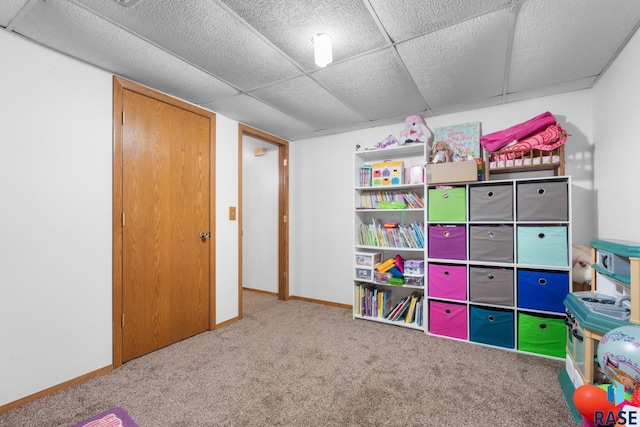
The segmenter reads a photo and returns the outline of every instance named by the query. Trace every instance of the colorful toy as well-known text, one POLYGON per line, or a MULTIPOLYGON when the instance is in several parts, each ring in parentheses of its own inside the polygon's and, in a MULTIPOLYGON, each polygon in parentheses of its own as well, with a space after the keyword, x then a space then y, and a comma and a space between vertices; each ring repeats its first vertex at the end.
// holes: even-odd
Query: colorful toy
POLYGON ((388 160, 378 163, 374 163, 372 166, 372 182, 373 186, 398 185, 404 184, 404 161, 399 161, 388 160))
POLYGON ((384 139, 378 142, 376 146, 377 148, 382 149, 389 147, 397 146, 400 145, 396 138, 392 135, 389 135, 384 139))
POLYGON ((610 401, 609 388, 614 386, 607 384, 598 386, 587 384, 580 386, 574 391, 573 402, 583 418, 583 426, 589 426, 601 425, 602 421, 615 426, 620 408, 631 401, 634 406, 639 403, 638 394, 640 390, 640 325, 630 325, 613 329, 606 333, 599 342, 597 354, 599 363, 607 378, 614 384, 622 384, 625 389, 624 400, 618 405, 610 401))
POLYGON ((640 390, 636 390, 631 396, 630 401, 632 406, 639 407, 640 407, 640 390))
POLYGON ((605 420, 609 415, 608 415, 612 410, 616 415, 618 412, 618 407, 613 403, 608 401, 607 395, 607 391, 599 387, 589 384, 584 384, 575 389, 573 396, 573 402, 576 408, 583 418, 583 425, 593 425, 596 413, 602 414, 602 416, 605 420))
POLYGON ((433 132, 429 129, 424 120, 420 115, 410 115, 405 118, 404 128, 401 133, 399 141, 399 145, 416 142, 426 143, 431 147, 433 140, 433 132))
POLYGON ((616 328, 611 330, 604 335, 599 344, 597 354, 600 366, 608 379, 613 383, 616 381, 625 387, 625 391, 633 393, 640 388, 640 326, 636 325, 629 325, 616 328))
POLYGON ((395 266, 395 258, 390 258, 376 266, 377 271, 383 273, 381 272, 386 272, 390 270, 391 268, 395 266))
POLYGON ((392 277, 397 278, 403 278, 403 274, 401 270, 396 266, 394 265, 388 270, 392 277))
POLYGON ((404 260, 401 255, 396 255, 395 258, 395 265, 399 270, 403 275, 404 273, 404 260))

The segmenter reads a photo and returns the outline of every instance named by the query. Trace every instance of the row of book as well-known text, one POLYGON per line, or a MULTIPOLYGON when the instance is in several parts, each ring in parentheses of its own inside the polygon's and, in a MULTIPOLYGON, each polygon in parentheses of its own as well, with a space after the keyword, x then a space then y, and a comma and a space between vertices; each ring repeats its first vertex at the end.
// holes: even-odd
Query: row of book
POLYGON ((359 180, 358 184, 360 187, 371 186, 372 178, 372 169, 370 165, 366 165, 360 168, 359 180))
POLYGON ((404 203, 408 209, 417 209, 424 208, 424 201, 419 195, 414 192, 409 192, 371 191, 361 193, 361 208, 366 209, 371 209, 380 208, 382 202, 387 202, 404 203))
POLYGON ((368 246, 418 248, 424 248, 424 227, 423 223, 416 221, 406 224, 394 224, 392 228, 387 227, 378 219, 373 218, 371 224, 361 224, 359 231, 359 244, 368 246))
POLYGON ((392 291, 361 284, 356 287, 356 301, 355 314, 359 316, 382 318, 390 321, 403 322, 410 324, 423 325, 423 295, 414 293, 398 300, 394 305, 391 300, 392 296, 392 291))

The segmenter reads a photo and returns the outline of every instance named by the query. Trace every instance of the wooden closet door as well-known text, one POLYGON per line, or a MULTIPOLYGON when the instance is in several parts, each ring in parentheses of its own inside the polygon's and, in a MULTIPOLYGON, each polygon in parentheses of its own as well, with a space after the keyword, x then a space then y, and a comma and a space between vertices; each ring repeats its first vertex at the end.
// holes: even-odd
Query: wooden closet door
POLYGON ((122 129, 123 163, 123 322, 122 357, 124 362, 209 329, 209 283, 211 238, 202 238, 200 233, 210 233, 210 184, 210 121, 199 115, 128 90, 123 90, 124 123, 122 129))

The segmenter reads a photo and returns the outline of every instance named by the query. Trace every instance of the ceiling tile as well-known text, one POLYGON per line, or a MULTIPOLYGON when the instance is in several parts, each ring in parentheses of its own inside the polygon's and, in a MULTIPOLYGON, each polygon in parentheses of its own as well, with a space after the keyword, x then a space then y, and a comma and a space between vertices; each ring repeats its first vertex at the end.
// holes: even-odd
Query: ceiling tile
POLYGON ((476 0, 434 0, 430 1, 420 0, 403 0, 401 8, 397 2, 386 0, 369 0, 372 6, 387 32, 393 41, 397 42, 442 28, 485 13, 510 4, 511 0, 484 0, 480 2, 476 0))
POLYGON ((482 98, 498 96, 502 93, 508 40, 509 10, 504 9, 499 11, 466 21, 397 45, 397 50, 430 108, 440 108, 482 98))
POLYGON ((210 108, 270 133, 292 140, 403 121, 407 114, 417 113, 427 117, 592 87, 640 25, 640 1, 636 0, 355 0, 294 0, 142 0, 129 9, 118 4, 116 0, 1 0, 0 19, 10 30, 41 44, 167 94, 210 108), (323 31, 333 34, 335 62, 319 69, 312 62, 312 34, 323 31))
POLYGON ((449 105, 439 108, 435 108, 429 111, 435 116, 433 117, 450 114, 457 113, 469 110, 474 110, 493 106, 498 105, 504 103, 504 97, 501 95, 494 97, 474 100, 472 101, 466 101, 463 103, 449 105))
POLYGON ((298 135, 309 134, 317 129, 283 113, 255 99, 248 95, 241 94, 233 97, 221 99, 215 102, 207 104, 203 104, 202 106, 230 118, 285 139, 297 139, 298 135))
POLYGON ((510 102, 521 101, 546 96, 587 89, 593 87, 597 77, 587 77, 582 79, 573 80, 552 85, 540 87, 536 87, 531 89, 506 94, 504 98, 504 102, 510 102))
POLYGON ((113 1, 75 0, 91 10, 102 15, 155 44, 159 45, 242 90, 248 90, 300 74, 299 69, 255 32, 239 21, 224 8, 210 0, 197 0, 181 1, 163 0, 143 1, 130 8, 124 7, 113 1))
POLYGON ((640 19, 640 2, 636 0, 603 1, 599 0, 538 0, 525 2, 521 5, 518 15, 513 47, 513 56, 509 78, 508 91, 515 92, 542 86, 554 85, 566 81, 599 75, 614 57, 618 49, 626 40, 640 19))
POLYGON ((316 79, 344 102, 368 120, 375 120, 387 117, 391 115, 404 115, 424 111, 427 105, 392 47, 378 51, 344 62, 331 65, 313 74, 316 79))
POLYGON ((382 46, 387 42, 367 9, 364 1, 325 0, 321 1, 257 0, 252 1, 242 0, 221 0, 225 4, 243 19, 260 32, 306 70, 318 69, 313 60, 313 45, 310 38, 315 34, 324 32, 331 34, 334 60, 338 61, 382 46))
POLYGON ((3 0, 0 4, 0 26, 6 28, 18 14, 29 1, 30 0, 3 0))
POLYGON ((49 47, 160 91, 194 103, 209 102, 218 98, 235 94, 236 90, 208 74, 177 59, 165 51, 155 47, 106 21, 86 11, 67 2, 38 2, 29 14, 21 20, 15 31, 27 37, 37 40, 49 47))
POLYGON ((320 129, 339 127, 346 125, 365 122, 364 118, 356 114, 311 78, 307 76, 302 76, 258 90, 251 93, 256 97, 263 100, 281 111, 296 117, 308 123, 312 123, 320 129))

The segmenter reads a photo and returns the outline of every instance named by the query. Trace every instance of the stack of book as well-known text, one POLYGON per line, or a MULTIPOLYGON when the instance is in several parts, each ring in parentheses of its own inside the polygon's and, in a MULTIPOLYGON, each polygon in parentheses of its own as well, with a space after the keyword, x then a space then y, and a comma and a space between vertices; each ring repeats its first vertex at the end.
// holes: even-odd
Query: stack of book
POLYGON ((390 321, 412 323, 422 327, 423 317, 423 296, 417 293, 412 294, 402 298, 392 307, 391 302, 392 293, 389 290, 379 289, 374 286, 361 284, 356 287, 355 310, 355 314, 359 316, 385 319, 390 321))
POLYGON ((361 224, 359 232, 359 243, 366 246, 387 247, 420 248, 424 248, 424 240, 423 223, 416 221, 409 224, 399 224, 395 227, 391 228, 385 227, 383 223, 378 219, 373 218, 371 224, 361 224))
POLYGON ((420 209, 424 208, 424 201, 419 195, 414 192, 370 191, 364 192, 360 195, 360 209, 372 209, 381 208, 385 205, 381 202, 389 202, 404 206, 408 209, 420 209))

